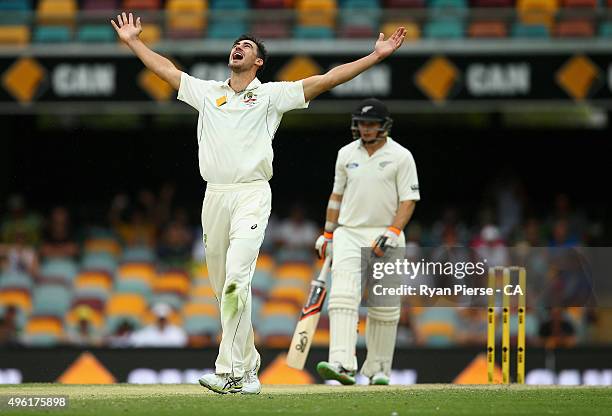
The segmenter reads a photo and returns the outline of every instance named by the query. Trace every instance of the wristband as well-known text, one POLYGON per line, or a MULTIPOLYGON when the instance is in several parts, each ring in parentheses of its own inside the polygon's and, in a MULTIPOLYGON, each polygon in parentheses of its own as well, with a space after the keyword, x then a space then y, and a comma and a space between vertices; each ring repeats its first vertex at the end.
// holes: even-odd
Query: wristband
POLYGON ((331 240, 333 237, 333 232, 331 232, 325 231, 323 235, 324 237, 325 238, 331 240))
POLYGON ((398 228, 391 226, 387 228, 389 229, 388 230, 392 232, 398 236, 401 234, 401 230, 398 228))

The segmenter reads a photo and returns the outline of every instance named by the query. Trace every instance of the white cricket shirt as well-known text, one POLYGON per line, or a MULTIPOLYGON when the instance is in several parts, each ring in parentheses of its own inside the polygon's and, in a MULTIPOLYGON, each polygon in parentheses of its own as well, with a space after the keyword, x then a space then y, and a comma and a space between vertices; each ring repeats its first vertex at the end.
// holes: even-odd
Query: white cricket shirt
POLYGON ((271 179, 273 173, 272 164, 273 159, 272 140, 285 112, 295 109, 308 107, 304 97, 302 81, 261 83, 256 77, 243 91, 236 93, 229 85, 229 79, 224 82, 197 79, 183 72, 177 98, 195 108, 199 113, 197 130, 199 165, 201 175, 205 181, 216 184, 245 183, 271 179))
POLYGON ((355 140, 339 150, 336 165, 333 192, 344 196, 340 207, 339 220, 339 225, 351 227, 386 227, 391 225, 396 214, 400 201, 413 200, 417 202, 420 198, 416 164, 410 151, 389 137, 386 143, 371 156, 362 145, 360 140, 355 140))

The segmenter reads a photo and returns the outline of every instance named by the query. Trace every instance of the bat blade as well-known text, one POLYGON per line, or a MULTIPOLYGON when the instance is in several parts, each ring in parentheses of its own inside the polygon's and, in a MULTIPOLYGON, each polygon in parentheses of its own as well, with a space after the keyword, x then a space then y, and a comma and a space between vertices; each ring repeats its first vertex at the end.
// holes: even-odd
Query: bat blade
POLYGON ((319 320, 320 315, 327 292, 325 285, 326 276, 328 272, 331 259, 327 257, 318 278, 312 281, 310 292, 307 302, 303 308, 294 333, 286 360, 288 366, 298 369, 303 369, 306 361, 319 320))

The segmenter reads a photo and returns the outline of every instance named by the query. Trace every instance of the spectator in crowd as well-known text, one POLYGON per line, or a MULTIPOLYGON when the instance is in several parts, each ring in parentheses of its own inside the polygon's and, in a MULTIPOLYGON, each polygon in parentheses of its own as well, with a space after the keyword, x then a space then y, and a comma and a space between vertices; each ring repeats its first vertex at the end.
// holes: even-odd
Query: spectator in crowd
POLYGON ((578 241, 584 239, 588 239, 588 222, 585 214, 579 211, 574 208, 568 195, 564 193, 560 193, 555 196, 554 205, 554 212, 548 220, 548 225, 551 231, 551 235, 555 233, 554 229, 561 220, 565 225, 567 235, 569 240, 578 241))
POLYGON ((549 310, 549 316, 542 321, 539 329, 540 343, 547 348, 566 348, 576 346, 576 331, 573 324, 564 313, 563 309, 558 307, 554 307, 549 310))
POLYGON ((168 266, 181 268, 185 268, 190 260, 191 256, 193 237, 192 233, 188 226, 188 218, 185 210, 178 210, 173 220, 167 224, 162 234, 158 248, 158 255, 161 262, 168 266))
POLYGON ((124 348, 132 346, 132 338, 134 330, 134 326, 131 322, 127 320, 123 320, 119 325, 114 333, 110 335, 106 338, 106 343, 109 347, 116 348, 124 348))
POLYGON ((0 319, 0 346, 15 346, 19 345, 19 330, 17 322, 17 309, 14 305, 10 305, 6 307, 4 315, 0 319))
POLYGON ((285 248, 293 250, 310 250, 313 243, 317 238, 319 234, 319 230, 314 222, 305 218, 305 212, 301 206, 295 205, 291 210, 289 217, 281 221, 277 230, 276 237, 277 244, 285 248))
POLYGON ((8 198, 8 213, 0 225, 0 241, 9 244, 15 243, 18 235, 24 245, 32 246, 38 244, 40 239, 40 234, 41 222, 39 216, 27 211, 24 199, 21 195, 13 195, 8 198))
POLYGON ((467 245, 470 240, 468 228, 464 223, 459 221, 459 215, 456 209, 450 207, 445 209, 440 220, 436 221, 431 228, 430 238, 432 247, 433 246, 441 245, 444 238, 444 234, 450 229, 454 230, 458 245, 467 245))
POLYGON ((38 276, 39 266, 39 260, 37 251, 31 246, 26 243, 27 238, 25 234, 18 232, 13 235, 13 244, 3 245, 0 246, 0 264, 2 264, 4 272, 13 273, 24 273, 34 277, 38 276))
POLYGON ((160 227, 170 221, 173 210, 175 206, 175 202, 176 188, 174 184, 170 182, 165 182, 161 187, 159 191, 157 202, 155 209, 155 221, 158 227, 160 227))
POLYGON ((43 242, 39 253, 45 258, 52 257, 76 257, 79 252, 79 247, 76 242, 76 238, 73 232, 68 211, 65 207, 57 206, 51 212, 49 222, 43 234, 43 242))
POLYGON ((114 224, 115 230, 122 240, 127 246, 154 246, 156 239, 156 229, 154 225, 148 221, 144 212, 137 208, 132 210, 129 214, 123 214, 129 218, 127 221, 123 220, 114 224))
POLYGON ((567 219, 558 219, 553 225, 551 232, 550 246, 559 248, 568 247, 574 247, 579 245, 579 241, 575 236, 570 234, 569 225, 567 219))
POLYGON ((498 227, 492 224, 486 224, 481 230, 477 238, 472 243, 472 247, 476 252, 480 259, 486 259, 489 266, 507 266, 509 262, 509 253, 498 227))
POLYGON ((102 345, 102 337, 96 330, 92 324, 93 315, 93 311, 89 306, 81 305, 76 309, 77 319, 77 326, 73 328, 68 328, 66 335, 66 343, 73 346, 82 347, 91 347, 89 346, 97 347, 102 345))
POLYGON ((171 324, 168 320, 172 310, 170 306, 163 303, 158 303, 151 309, 156 319, 155 323, 144 328, 134 333, 132 337, 132 345, 135 347, 186 347, 188 339, 186 332, 181 327, 171 324))

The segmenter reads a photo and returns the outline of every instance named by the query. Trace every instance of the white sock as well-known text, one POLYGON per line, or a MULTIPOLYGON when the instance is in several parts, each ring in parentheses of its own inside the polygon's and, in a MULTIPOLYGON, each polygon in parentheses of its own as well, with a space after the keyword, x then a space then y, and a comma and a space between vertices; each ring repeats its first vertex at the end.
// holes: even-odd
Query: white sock
POLYGON ((329 363, 340 363, 346 369, 352 371, 356 371, 357 367, 357 362, 355 353, 357 337, 357 333, 358 315, 356 310, 348 309, 329 309, 330 331, 329 363))

